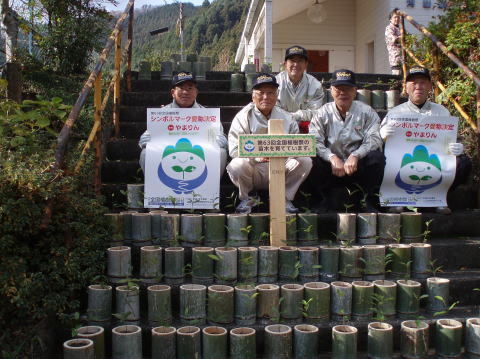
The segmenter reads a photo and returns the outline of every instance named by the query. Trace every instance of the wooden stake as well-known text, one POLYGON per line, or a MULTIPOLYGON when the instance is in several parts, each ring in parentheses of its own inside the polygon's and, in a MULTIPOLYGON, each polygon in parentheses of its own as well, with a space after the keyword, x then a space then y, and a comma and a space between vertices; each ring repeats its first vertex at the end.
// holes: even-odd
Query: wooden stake
MULTIPOLYGON (((272 246, 280 247, 286 243, 286 226, 285 203, 285 158, 275 158, 271 157, 269 164, 269 185, 270 207, 270 242, 272 246)), ((268 122, 268 128, 269 134, 284 134, 284 121, 277 119, 270 119, 268 122)))
POLYGON ((94 91, 94 105, 95 109, 94 116, 94 123, 97 130, 95 140, 95 176, 94 181, 95 193, 100 196, 101 188, 101 178, 102 156, 102 111, 101 107, 102 103, 102 74, 100 71, 95 80, 94 91))

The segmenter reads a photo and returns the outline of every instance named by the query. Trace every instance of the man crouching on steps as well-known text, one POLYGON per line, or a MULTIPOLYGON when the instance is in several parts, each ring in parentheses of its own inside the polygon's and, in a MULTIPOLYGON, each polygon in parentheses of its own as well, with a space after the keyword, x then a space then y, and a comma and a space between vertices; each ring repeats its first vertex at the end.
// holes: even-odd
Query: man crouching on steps
MULTIPOLYGON (((269 167, 268 158, 257 158, 253 159, 243 158, 238 158, 238 143, 240 134, 268 134, 268 119, 284 119, 285 134, 298 134, 299 130, 297 123, 292 119, 291 114, 276 106, 278 94, 278 83, 273 75, 263 73, 254 78, 252 93, 252 102, 239 111, 232 122, 228 136, 229 155, 233 158, 227 167, 227 171, 232 181, 239 189, 239 197, 241 201, 235 210, 240 213, 250 213, 252 209, 257 203, 255 199, 248 196, 253 189, 268 189, 269 181, 269 167)), ((295 213, 299 210, 291 203, 300 185, 307 178, 312 166, 310 157, 300 157, 298 158, 287 158, 285 172, 286 198, 286 213, 295 213)))

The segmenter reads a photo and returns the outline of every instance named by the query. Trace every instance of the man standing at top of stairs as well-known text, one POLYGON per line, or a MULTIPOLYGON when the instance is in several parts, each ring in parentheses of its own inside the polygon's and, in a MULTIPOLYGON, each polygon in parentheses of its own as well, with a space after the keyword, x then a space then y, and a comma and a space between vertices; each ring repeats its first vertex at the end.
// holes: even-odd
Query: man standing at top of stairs
POLYGON ((299 124, 300 132, 307 133, 309 124, 315 111, 319 109, 323 105, 325 98, 325 94, 321 83, 314 77, 306 73, 308 65, 308 54, 306 49, 300 46, 295 45, 287 49, 285 54, 284 71, 277 74, 276 79, 279 85, 279 92, 277 101, 277 105, 286 111, 291 113, 293 119, 299 124))
MULTIPOLYGON (((194 75, 192 73, 185 71, 181 71, 172 78, 172 87, 170 92, 173 100, 170 104, 166 105, 165 108, 202 108, 205 107, 196 102, 197 97, 199 92, 197 86, 197 82, 194 75)), ((222 126, 220 123, 220 131, 216 136, 216 141, 220 149, 220 175, 222 176, 226 167, 228 143, 222 126)), ((143 172, 145 173, 145 167, 146 145, 151 140, 151 136, 147 130, 141 136, 138 144, 142 150, 140 156, 139 162, 143 172)))

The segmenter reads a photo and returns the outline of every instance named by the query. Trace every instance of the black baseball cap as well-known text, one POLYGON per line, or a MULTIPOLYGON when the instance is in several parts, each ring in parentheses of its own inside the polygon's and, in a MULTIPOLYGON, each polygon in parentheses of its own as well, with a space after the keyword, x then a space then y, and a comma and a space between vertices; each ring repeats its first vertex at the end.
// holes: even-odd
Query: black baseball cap
POLYGON ((341 69, 334 71, 332 76, 331 83, 332 86, 345 85, 349 86, 356 87, 355 73, 347 69, 341 69))
POLYGON ((276 80, 275 76, 272 75, 268 73, 260 73, 258 76, 253 79, 253 84, 252 88, 254 89, 259 86, 262 85, 266 84, 274 86, 278 88, 280 86, 279 85, 276 80))
POLYGON ((406 80, 408 81, 411 77, 416 76, 423 76, 427 78, 431 81, 431 78, 430 73, 428 69, 420 66, 416 66, 409 69, 407 73, 406 80))
POLYGON ((172 88, 178 85, 188 81, 193 82, 195 85, 197 82, 195 77, 191 72, 185 71, 180 71, 172 77, 172 88))
POLYGON ((285 55, 285 61, 289 58, 295 56, 299 56, 304 57, 307 61, 308 59, 308 54, 306 49, 300 46, 296 45, 293 46, 288 48, 287 49, 285 55))

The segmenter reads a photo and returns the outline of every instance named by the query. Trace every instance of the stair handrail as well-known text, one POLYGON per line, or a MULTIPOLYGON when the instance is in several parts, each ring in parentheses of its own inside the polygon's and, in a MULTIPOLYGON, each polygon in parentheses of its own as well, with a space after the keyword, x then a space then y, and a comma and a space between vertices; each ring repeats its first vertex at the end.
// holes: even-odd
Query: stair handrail
MULTIPOLYGON (((114 94, 113 103, 113 123, 115 130, 115 135, 118 136, 119 132, 119 115, 120 95, 121 75, 120 74, 122 62, 126 56, 127 64, 125 75, 127 89, 131 91, 131 77, 133 30, 134 4, 136 0, 129 0, 123 12, 118 19, 94 68, 91 72, 68 116, 57 138, 57 144, 55 150, 55 160, 51 166, 51 170, 56 176, 53 178, 58 178, 58 171, 62 167, 70 136, 71 130, 81 112, 91 90, 94 89, 94 125, 77 164, 75 171, 79 170, 83 163, 83 155, 95 139, 95 173, 94 182, 95 192, 99 195, 101 183, 102 145, 101 125, 102 121, 102 114, 112 90, 114 94), (104 101, 102 101, 102 69, 106 62, 111 50, 115 44, 114 65, 114 73, 112 81, 106 92, 104 101), (128 16, 128 25, 127 44, 123 55, 122 56, 121 42, 122 30, 128 16)), ((50 222, 52 213, 53 199, 49 199, 47 203, 42 221, 41 228, 46 228, 50 222)))

